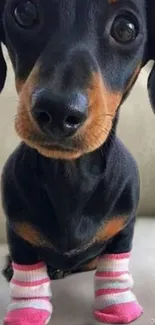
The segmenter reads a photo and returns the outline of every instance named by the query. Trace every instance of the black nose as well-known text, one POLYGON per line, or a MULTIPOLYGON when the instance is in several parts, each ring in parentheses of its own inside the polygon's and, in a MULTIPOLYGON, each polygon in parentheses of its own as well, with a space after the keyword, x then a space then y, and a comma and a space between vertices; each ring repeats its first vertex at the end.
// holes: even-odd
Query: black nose
POLYGON ((37 123, 42 131, 49 135, 59 137, 70 136, 74 134, 77 130, 83 124, 87 117, 88 109, 88 101, 87 96, 80 92, 75 92, 70 95, 54 95, 51 90, 47 89, 42 89, 34 92, 32 99, 32 115, 34 119, 37 123))

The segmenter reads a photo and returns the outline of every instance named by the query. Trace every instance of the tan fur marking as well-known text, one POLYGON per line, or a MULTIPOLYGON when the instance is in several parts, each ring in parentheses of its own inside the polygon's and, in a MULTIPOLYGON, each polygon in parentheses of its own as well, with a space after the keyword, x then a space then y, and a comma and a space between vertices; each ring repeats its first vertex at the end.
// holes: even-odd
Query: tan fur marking
POLYGON ((86 265, 85 265, 83 269, 86 271, 90 271, 93 270, 97 268, 97 264, 98 258, 95 258, 95 259, 91 261, 91 262, 86 265))
MULTIPOLYGON (((52 244, 51 241, 46 238, 37 230, 30 223, 24 222, 15 222, 13 226, 15 233, 26 241, 32 245, 36 247, 44 247, 56 250, 57 251, 52 244)), ((127 219, 127 218, 123 216, 121 217, 116 217, 109 221, 100 228, 90 242, 83 247, 83 250, 98 242, 103 242, 108 240, 113 237, 118 233, 125 227, 127 219)), ((85 266, 85 269, 89 270, 94 269, 97 261, 95 258, 92 262, 85 266)))
POLYGON ((89 117, 86 122, 84 126, 77 132, 77 136, 81 137, 84 141, 85 148, 85 152, 90 152, 96 149, 102 145, 106 140, 112 127, 112 122, 115 116, 118 107, 120 103, 123 95, 119 92, 112 92, 104 83, 102 78, 100 74, 94 74, 90 88, 88 91, 89 103, 89 117))
POLYGON ((97 233, 95 237, 95 240, 98 242, 102 242, 108 240, 113 237, 122 230, 125 226, 127 218, 123 217, 118 217, 108 221, 105 225, 104 223, 103 229, 102 227, 97 233))
POLYGON ((119 1, 117 0, 108 0, 109 4, 113 4, 119 1))
POLYGON ((32 245, 38 247, 44 247, 53 248, 53 246, 50 241, 49 241, 38 231, 30 224, 25 222, 16 222, 14 225, 14 230, 18 236, 19 236, 26 241, 32 245))
POLYGON ((23 83, 25 82, 23 82, 18 79, 16 79, 15 83, 17 94, 19 94, 23 86, 23 83))

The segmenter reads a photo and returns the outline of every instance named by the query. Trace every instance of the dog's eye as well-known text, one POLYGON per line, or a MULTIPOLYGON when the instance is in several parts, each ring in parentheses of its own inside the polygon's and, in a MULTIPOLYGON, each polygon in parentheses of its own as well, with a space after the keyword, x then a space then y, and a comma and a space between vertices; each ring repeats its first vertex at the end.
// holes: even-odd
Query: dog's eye
POLYGON ((119 43, 126 44, 131 42, 135 40, 138 34, 138 28, 137 24, 134 20, 127 16, 118 16, 114 21, 113 26, 112 24, 111 34, 114 39, 119 43))
POLYGON ((37 23, 38 19, 38 15, 37 8, 34 3, 33 3, 30 1, 26 1, 22 3, 21 3, 15 8, 14 13, 14 17, 16 21, 18 24, 19 25, 24 28, 30 28, 34 26, 37 23))

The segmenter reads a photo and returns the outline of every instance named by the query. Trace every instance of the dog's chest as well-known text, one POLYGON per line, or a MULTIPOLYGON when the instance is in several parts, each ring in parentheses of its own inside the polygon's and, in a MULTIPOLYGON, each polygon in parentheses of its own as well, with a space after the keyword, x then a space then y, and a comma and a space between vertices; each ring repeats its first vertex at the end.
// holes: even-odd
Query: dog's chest
POLYGON ((59 168, 44 179, 42 191, 40 196, 41 198, 38 202, 36 214, 37 218, 37 226, 46 238, 50 241, 56 251, 67 252, 77 249, 83 249, 89 246, 91 239, 93 239, 97 229, 100 225, 99 221, 103 215, 103 208, 101 202, 103 203, 103 198, 101 199, 103 193, 97 195, 98 189, 101 179, 100 175, 90 173, 88 170, 80 171, 82 170, 75 170, 70 174, 65 172, 66 170, 59 168), (97 197, 99 201, 97 203, 97 197))
MULTIPOLYGON (((42 249, 39 253, 42 251, 42 257, 50 264, 57 268, 64 269, 68 269, 80 264, 84 261, 98 255, 100 250, 104 243, 98 242, 97 234, 101 227, 106 214, 103 213, 103 198, 101 203, 101 198, 97 208, 93 209, 96 204, 96 198, 92 196, 97 195, 95 190, 84 197, 83 196, 81 191, 73 193, 68 191, 69 192, 64 193, 62 184, 62 189, 59 189, 60 198, 58 200, 58 189, 50 188, 46 187, 46 210, 39 229, 44 238, 42 249)), ((41 219, 41 213, 40 215, 40 221, 41 219)))

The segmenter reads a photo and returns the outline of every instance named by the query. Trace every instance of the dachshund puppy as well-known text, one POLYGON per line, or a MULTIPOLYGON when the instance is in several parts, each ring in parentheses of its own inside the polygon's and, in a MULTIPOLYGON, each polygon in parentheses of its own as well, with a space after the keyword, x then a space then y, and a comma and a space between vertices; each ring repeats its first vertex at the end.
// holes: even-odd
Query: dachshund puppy
MULTIPOLYGON (((14 68, 16 87, 19 97, 19 102, 15 123, 15 128, 22 141, 5 164, 2 177, 2 197, 6 220, 9 249, 12 262, 13 276, 10 283, 11 301, 4 321, 5 325, 46 325, 52 314, 50 281, 47 267, 64 272, 71 272, 84 269, 87 264, 96 269, 94 284, 95 295, 93 309, 94 318, 103 323, 130 323, 142 315, 142 308, 132 291, 133 282, 129 269, 129 263, 135 224, 136 211, 139 199, 139 177, 136 163, 131 155, 115 134, 121 105, 129 93, 141 70, 148 60, 155 56, 151 46, 154 44, 153 27, 149 17, 153 9, 153 1, 125 0, 6 0, 2 13, 5 42, 14 68)), ((153 90, 155 74, 154 69, 149 80, 149 90, 152 103, 155 103, 153 90)), ((2 85, 5 78, 5 67, 1 52, 2 85)))

